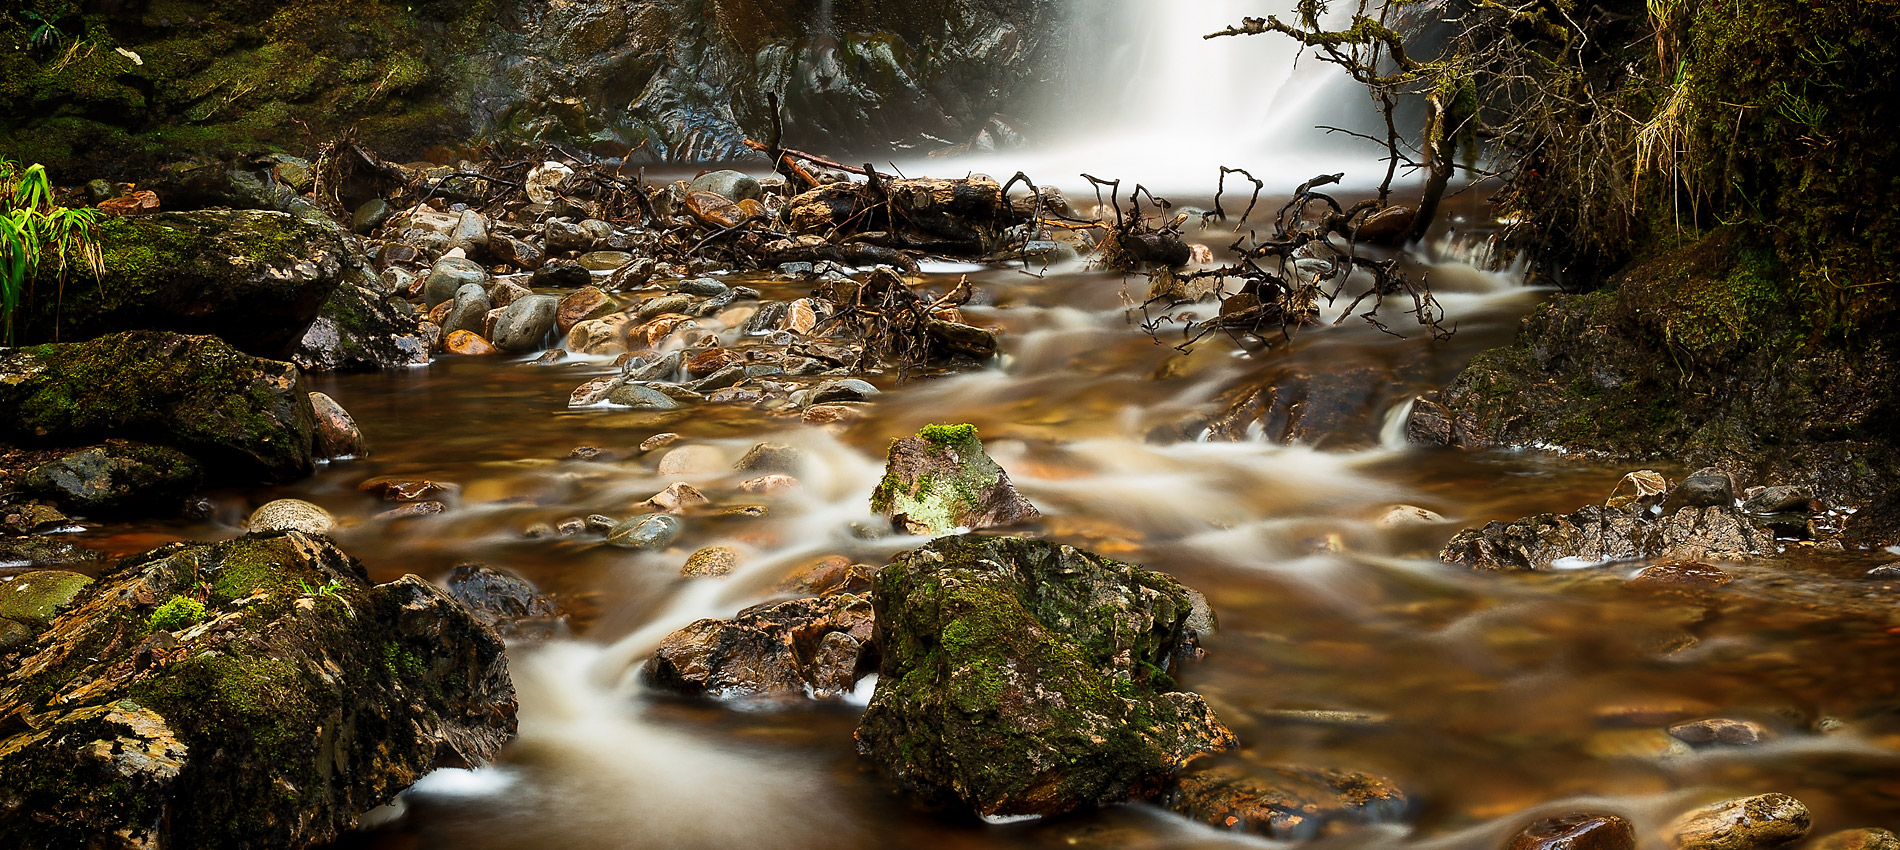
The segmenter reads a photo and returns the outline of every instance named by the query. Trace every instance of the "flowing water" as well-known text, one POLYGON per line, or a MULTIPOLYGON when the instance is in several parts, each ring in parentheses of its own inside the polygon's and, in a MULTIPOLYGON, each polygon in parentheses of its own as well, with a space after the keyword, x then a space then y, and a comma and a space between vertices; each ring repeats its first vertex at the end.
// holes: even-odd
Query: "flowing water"
MULTIPOLYGON (((1391 776, 1413 800, 1402 822, 1329 839, 1349 845, 1491 848, 1531 814, 1583 806, 1625 812, 1647 830, 1690 804, 1726 794, 1782 790, 1807 802, 1820 828, 1894 823, 1900 815, 1900 726, 1888 718, 1900 665, 1887 618, 1839 615, 1818 589, 1807 605, 1789 591, 1832 580, 1745 564, 1719 604, 1630 593, 1619 582, 1639 565, 1539 576, 1471 575, 1431 557, 1456 528, 1602 500, 1622 469, 1528 451, 1462 453, 1405 447, 1393 428, 1409 395, 1444 383, 1476 350, 1502 342, 1542 293, 1518 286, 1514 277, 1447 263, 1430 273, 1459 333, 1448 343, 1396 338, 1352 322, 1255 355, 1213 340, 1184 357, 1130 324, 1118 276, 1073 267, 1034 277, 1012 267, 934 272, 939 283, 967 273, 989 303, 969 313, 1006 330, 1006 357, 989 370, 886 387, 867 419, 831 430, 753 408, 713 406, 662 416, 564 408, 569 389, 611 366, 450 357, 409 372, 319 377, 313 385, 347 405, 374 444, 371 458, 334 464, 294 487, 220 494, 224 523, 139 529, 97 542, 125 551, 177 536, 225 537, 248 508, 280 495, 312 499, 344 520, 336 538, 381 581, 409 572, 440 579, 454 563, 481 560, 524 574, 575 612, 571 639, 510 648, 521 705, 520 737, 490 769, 437 772, 404 796, 401 815, 357 843, 397 848, 1199 847, 1261 844, 1136 805, 1045 822, 992 825, 911 811, 856 760, 850 733, 873 680, 852 701, 792 706, 675 701, 643 692, 633 671, 670 629, 778 597, 774 586, 798 566, 834 553, 873 566, 921 540, 877 534, 867 506, 887 442, 930 422, 971 422, 1045 519, 1020 530, 1168 571, 1207 594, 1223 623, 1205 661, 1184 673, 1244 742, 1241 763, 1333 766, 1391 776), (693 516, 683 538, 665 553, 637 554, 577 538, 524 538, 529 525, 593 513, 621 516, 671 481, 634 447, 665 430, 734 459, 762 439, 802 448, 801 489, 766 500, 766 517, 693 516), (1295 382, 1367 368, 1381 374, 1361 415, 1327 438, 1351 449, 1155 438, 1158 426, 1189 419, 1226 386, 1295 382), (1688 752, 1662 735, 1660 718, 1718 715, 1756 718, 1785 734, 1757 748, 1688 752), (380 474, 416 475, 461 486, 449 513, 390 520, 355 484, 380 474), (687 553, 717 543, 743 551, 742 567, 726 578, 679 579, 687 553), (1444 524, 1388 530, 1374 521, 1390 504, 1423 505, 1448 517, 1444 524), (578 445, 607 450, 599 460, 569 458, 578 445)), ((759 502, 732 489, 743 474, 717 471, 686 478, 721 505, 759 502)), ((799 294, 796 284, 760 282, 769 298, 799 294)))

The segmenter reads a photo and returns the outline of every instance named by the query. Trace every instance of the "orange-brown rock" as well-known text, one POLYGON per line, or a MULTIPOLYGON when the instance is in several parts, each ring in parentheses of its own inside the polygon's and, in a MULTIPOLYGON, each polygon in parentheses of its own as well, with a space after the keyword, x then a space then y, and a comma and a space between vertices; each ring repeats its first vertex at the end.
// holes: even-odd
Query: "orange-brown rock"
POLYGON ((691 216, 706 226, 721 229, 735 227, 747 217, 739 204, 713 192, 696 191, 688 194, 685 203, 686 209, 691 216))
POLYGON ((588 286, 568 294, 561 299, 557 308, 556 319, 556 327, 559 334, 567 335, 573 327, 583 321, 597 318, 612 310, 613 303, 606 293, 596 287, 588 286))
POLYGON ((98 204, 99 210, 110 215, 135 216, 157 212, 160 208, 160 199, 154 191, 142 190, 131 194, 103 201, 98 204))
POLYGON ((466 355, 491 355, 498 352, 486 339, 470 331, 464 330, 458 330, 449 334, 443 342, 444 350, 450 353, 466 355))
POLYGON ((666 637, 645 666, 645 676, 657 687, 686 694, 751 695, 836 697, 850 691, 861 674, 869 671, 877 658, 871 640, 873 621, 870 600, 862 595, 844 595, 825 598, 801 599, 744 609, 735 618, 700 620, 666 637))

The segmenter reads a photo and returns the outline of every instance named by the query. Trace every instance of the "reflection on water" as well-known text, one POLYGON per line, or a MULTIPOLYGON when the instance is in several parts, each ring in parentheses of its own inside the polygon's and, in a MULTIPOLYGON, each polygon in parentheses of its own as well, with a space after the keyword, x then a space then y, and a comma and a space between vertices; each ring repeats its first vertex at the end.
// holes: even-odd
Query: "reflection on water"
POLYGON ((512 649, 522 733, 496 769, 437 777, 406 796, 404 817, 354 842, 394 848, 1215 847, 1263 845, 1137 806, 1043 822, 994 826, 911 811, 857 764, 850 737, 858 707, 847 703, 771 709, 668 700, 642 693, 630 672, 668 630, 771 598, 785 574, 828 554, 874 565, 917 540, 876 533, 867 506, 887 442, 929 422, 972 422, 1045 519, 1023 530, 1169 571, 1207 594, 1223 622, 1206 661, 1185 675, 1244 741, 1243 760, 1359 769, 1393 777, 1416 801, 1409 824, 1357 830, 1320 846, 1491 849, 1526 819, 1576 807, 1610 808, 1632 818, 1645 836, 1687 805, 1724 795, 1780 790, 1812 807, 1817 830, 1894 823, 1900 816, 1900 725, 1891 718, 1900 663, 1886 617, 1839 614, 1824 575, 1745 564, 1719 600, 1645 597, 1620 586, 1634 564, 1548 576, 1471 576, 1436 563, 1431 554, 1459 527, 1589 503, 1605 495, 1623 469, 1527 452, 1469 454, 1405 448, 1394 427, 1410 395, 1444 383, 1476 350, 1504 341, 1539 294, 1462 266, 1432 270, 1459 335, 1438 347, 1350 323, 1254 356, 1214 341, 1185 356, 1148 338, 1124 316, 1119 277, 1073 269, 1038 277, 996 268, 970 273, 994 304, 970 314, 1007 330, 1001 368, 888 388, 867 418, 835 432, 758 409, 709 405, 665 418, 564 408, 569 389, 610 367, 589 363, 535 367, 500 359, 451 358, 405 373, 321 377, 312 383, 348 406, 374 445, 370 459, 333 465, 295 487, 220 493, 223 524, 146 527, 94 542, 129 551, 174 536, 227 537, 250 506, 281 495, 312 499, 344 520, 337 539, 382 581, 409 571, 438 579, 455 563, 481 559, 527 576, 576 613, 576 641, 512 649), (1253 441, 1151 440, 1158 427, 1208 416, 1228 387, 1318 381, 1369 368, 1379 379, 1343 426, 1363 449, 1335 450, 1253 441), (716 451, 724 462, 685 477, 712 499, 669 551, 633 554, 579 538, 524 538, 528 526, 597 513, 620 517, 673 480, 635 447, 662 430, 716 451), (1778 742, 1750 749, 1690 753, 1663 735, 1658 715, 1752 718, 1782 733, 1778 742), (385 474, 419 475, 461 487, 448 513, 390 521, 357 483, 385 474), (803 450, 799 490, 766 497, 738 493, 730 463, 764 438, 803 450), (741 568, 721 580, 677 577, 689 552, 714 543, 739 550, 741 568), (1376 521, 1393 504, 1428 507, 1447 522, 1387 528, 1376 521), (726 507, 762 503, 765 516, 726 516, 726 507), (605 450, 596 461, 569 458, 578 445, 605 450))

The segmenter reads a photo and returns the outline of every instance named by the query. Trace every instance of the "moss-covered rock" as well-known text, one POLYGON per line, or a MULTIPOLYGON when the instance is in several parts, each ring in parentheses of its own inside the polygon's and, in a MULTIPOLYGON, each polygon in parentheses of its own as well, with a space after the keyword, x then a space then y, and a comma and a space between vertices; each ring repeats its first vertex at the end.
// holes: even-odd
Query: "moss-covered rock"
POLYGON ((203 480, 203 470, 196 461, 173 448, 110 440, 105 444, 76 451, 32 468, 20 479, 24 491, 57 503, 68 512, 93 517, 123 516, 128 514, 175 512, 203 480))
POLYGON ((890 519, 894 528, 911 534, 926 535, 1004 526, 1037 518, 1041 514, 1011 485, 1007 473, 985 453, 974 425, 926 425, 916 436, 893 441, 889 449, 885 474, 871 497, 872 510, 890 519))
POLYGON ((286 358, 352 263, 347 246, 330 230, 283 213, 257 210, 205 210, 159 214, 138 218, 106 217, 99 228, 105 275, 95 278, 84 265, 68 264, 63 283, 52 269, 43 268, 16 322, 17 338, 25 343, 84 340, 119 331, 145 329, 217 335, 241 351, 261 357, 286 358))
POLYGON ((1758 238, 1743 230, 1725 230, 1628 270, 1613 280, 1611 289, 1580 295, 1558 295, 1524 320, 1514 345, 1481 353, 1446 389, 1419 398, 1407 427, 1412 441, 1474 448, 1539 445, 1624 460, 1668 460, 1687 466, 1718 466, 1735 471, 1746 484, 1806 484, 1826 501, 1863 507, 1849 531, 1876 540, 1900 539, 1900 363, 1895 338, 1874 333, 1845 344, 1820 333, 1803 313, 1791 273, 1758 238))
POLYGON ((0 728, 0 849, 87 847, 109 837, 130 846, 265 848, 304 847, 328 842, 433 767, 482 764, 513 734, 515 704, 500 640, 439 589, 412 576, 370 587, 360 566, 325 540, 293 532, 207 544, 175 544, 124 560, 41 636, 37 651, 0 679, 0 715, 30 720, 0 728), (152 631, 154 617, 171 599, 201 599, 205 611, 190 622, 168 620, 171 631, 152 631))
POLYGON ((1197 694, 1177 690, 1171 670, 1193 643, 1193 593, 1165 574, 1042 541, 967 535, 941 538, 880 570, 872 592, 880 664, 878 686, 856 733, 859 750, 900 787, 931 805, 961 805, 985 815, 1050 814, 1154 795, 1185 764, 1199 755, 1233 748, 1237 742, 1197 694))
POLYGON ((82 590, 93 582, 92 578, 78 573, 56 570, 43 570, 17 574, 0 579, 0 618, 5 618, 29 626, 43 626, 51 621, 59 611, 69 606, 82 590))
POLYGON ((216 338, 134 330, 81 343, 50 344, 20 348, 0 358, 0 437, 40 444, 82 444, 105 438, 128 436, 178 449, 202 462, 209 481, 287 481, 307 475, 313 470, 311 405, 300 374, 292 364, 250 357, 216 338))

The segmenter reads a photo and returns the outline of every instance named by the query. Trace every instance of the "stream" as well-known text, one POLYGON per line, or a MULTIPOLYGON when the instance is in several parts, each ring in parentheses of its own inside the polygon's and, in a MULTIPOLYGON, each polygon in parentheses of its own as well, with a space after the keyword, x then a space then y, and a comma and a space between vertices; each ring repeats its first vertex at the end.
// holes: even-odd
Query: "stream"
MULTIPOLYGON (((871 375, 884 391, 857 422, 821 426, 749 406, 707 404, 663 415, 565 407, 571 388, 614 367, 580 358, 542 367, 517 358, 447 356, 413 371, 312 377, 312 386, 347 406, 373 444, 370 458, 333 463, 295 486, 217 493, 217 522, 121 526, 88 544, 127 553, 173 538, 228 538, 249 509, 273 497, 307 498, 339 517, 338 542, 382 582, 410 572, 440 581, 454 564, 480 560, 526 576, 572 612, 570 638, 510 648, 521 705, 519 738, 492 768, 437 771, 353 842, 375 848, 1205 847, 1261 844, 1137 804, 1042 822, 988 824, 914 811, 856 760, 850 735, 875 678, 844 702, 773 704, 686 701, 644 693, 634 672, 670 630, 776 598, 788 573, 827 555, 874 566, 923 540, 884 533, 867 506, 889 441, 929 423, 970 423, 1044 518, 1015 530, 1165 570, 1208 595, 1223 627, 1183 677, 1242 739, 1241 764, 1337 767, 1391 777, 1412 801, 1401 818, 1327 839, 1353 846, 1493 848, 1532 815, 1604 806, 1629 816, 1647 839, 1679 810, 1717 797, 1780 790, 1812 808, 1817 832, 1900 818, 1900 725, 1877 714, 1892 705, 1900 665, 1887 620, 1840 616, 1824 602, 1789 606, 1787 564, 1741 564, 1718 604, 1633 593, 1620 586, 1641 564, 1532 575, 1475 574, 1437 562, 1435 551, 1458 528, 1601 501, 1626 469, 1526 450, 1465 453, 1407 447, 1397 427, 1407 398, 1448 381, 1476 351, 1508 341, 1518 318, 1548 294, 1521 286, 1516 275, 1420 261, 1458 333, 1442 344, 1415 330, 1402 339, 1353 320, 1253 354, 1217 337, 1182 355, 1132 322, 1122 292, 1147 283, 1074 265, 1031 275, 1018 267, 928 265, 925 277, 945 285, 966 274, 982 293, 967 315, 1003 329, 1004 355, 989 370, 906 382, 871 375), (1359 415, 1309 446, 1160 437, 1232 385, 1265 386, 1365 371, 1378 375, 1359 415), (668 551, 639 554, 602 545, 598 535, 525 537, 529 526, 597 513, 619 516, 677 479, 712 497, 668 551), (1661 732, 1664 721, 1717 714, 1761 721, 1783 737, 1758 747, 1693 751, 1661 732), (761 440, 796 446, 804 456, 797 489, 764 497, 737 492, 732 462, 761 440), (442 515, 389 519, 357 483, 392 473, 458 485, 442 515), (687 554, 710 544, 738 549, 739 568, 721 578, 680 578, 687 554), (681 445, 712 448, 719 462, 684 475, 660 476, 657 459, 681 445), (1430 508, 1446 522, 1383 528, 1376 519, 1398 503, 1430 508), (642 454, 637 446, 662 431, 682 435, 675 446, 642 454), (736 505, 764 505, 764 516, 726 513, 736 505)), ((810 285, 752 278, 767 298, 797 297, 810 285)), ((1232 237, 1215 231, 1190 236, 1220 247, 1232 237)))

